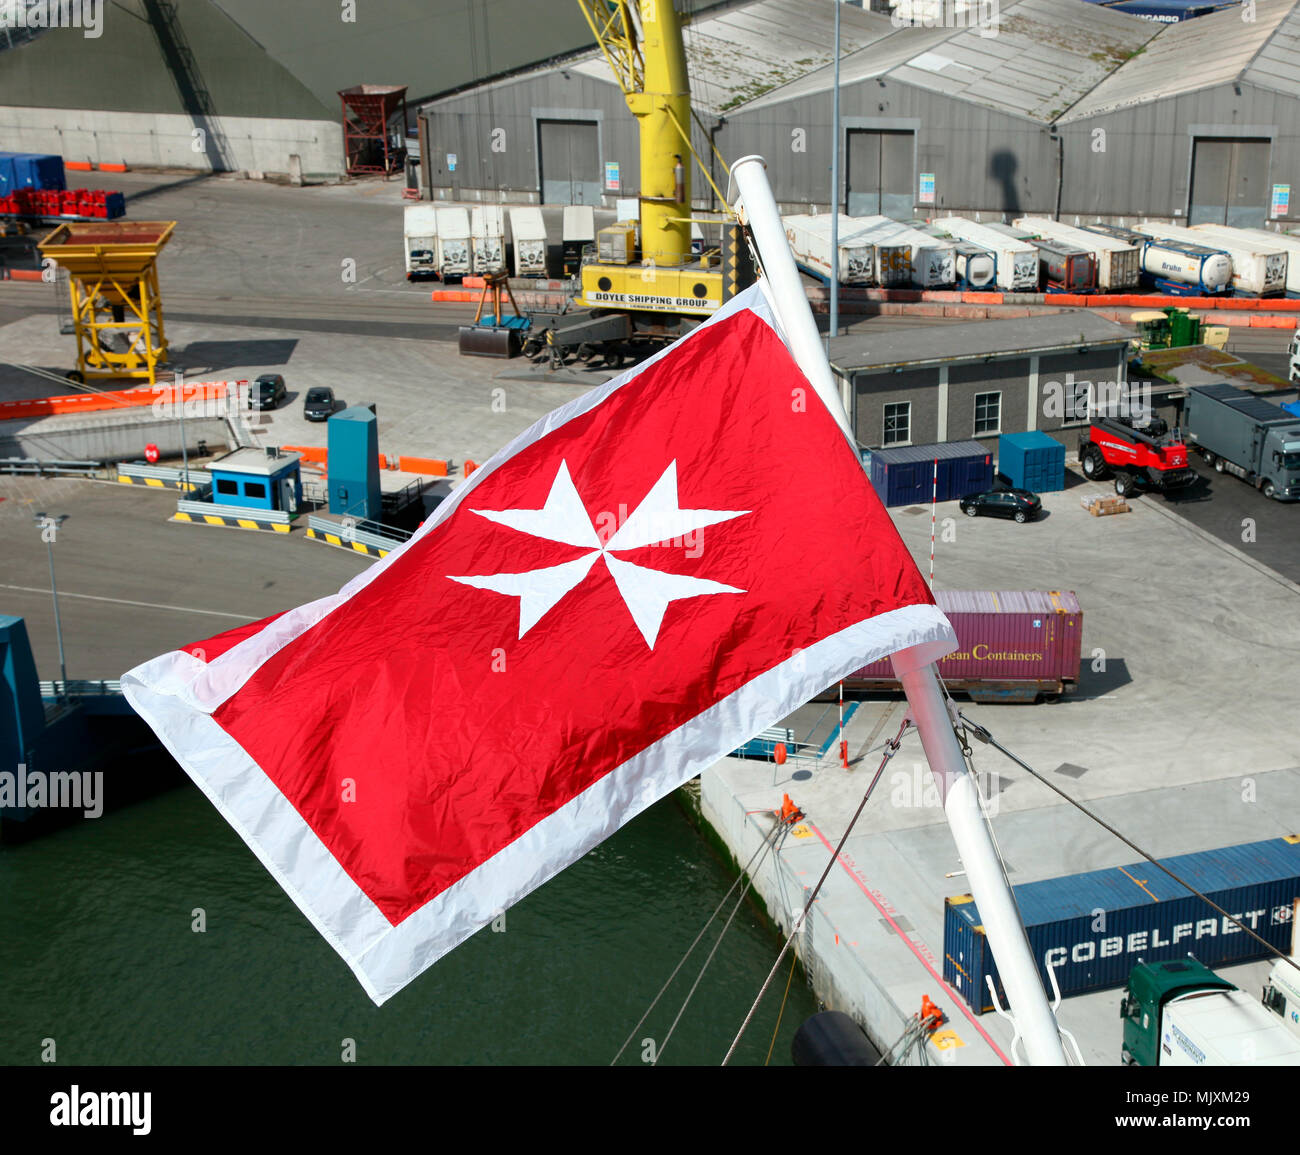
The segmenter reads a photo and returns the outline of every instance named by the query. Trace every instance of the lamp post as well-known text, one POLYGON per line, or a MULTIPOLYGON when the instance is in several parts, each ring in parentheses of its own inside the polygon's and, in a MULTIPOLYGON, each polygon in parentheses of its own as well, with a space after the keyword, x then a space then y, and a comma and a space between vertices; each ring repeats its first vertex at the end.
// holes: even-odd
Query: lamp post
POLYGON ((184 416, 184 371, 175 373, 175 394, 177 398, 177 411, 179 416, 181 447, 183 463, 183 476, 181 486, 183 494, 189 491, 188 458, 185 433, 184 416))
POLYGON ((43 539, 47 545, 52 596, 59 654, 61 681, 61 693, 55 696, 61 699, 67 699, 67 677, 65 655, 59 611, 52 546, 58 529, 69 515, 50 516, 43 512, 39 512, 34 515, 35 522, 41 529, 43 539))

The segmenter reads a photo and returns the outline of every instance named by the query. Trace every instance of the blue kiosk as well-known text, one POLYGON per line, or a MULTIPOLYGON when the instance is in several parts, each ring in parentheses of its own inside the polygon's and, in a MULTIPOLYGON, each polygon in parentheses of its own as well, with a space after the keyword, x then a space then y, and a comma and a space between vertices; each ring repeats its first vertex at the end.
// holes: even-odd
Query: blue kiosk
POLYGON ((207 468, 213 479, 212 500, 214 504, 252 509, 278 510, 291 514, 297 513, 302 499, 299 454, 274 448, 245 447, 233 451, 210 463, 207 468))

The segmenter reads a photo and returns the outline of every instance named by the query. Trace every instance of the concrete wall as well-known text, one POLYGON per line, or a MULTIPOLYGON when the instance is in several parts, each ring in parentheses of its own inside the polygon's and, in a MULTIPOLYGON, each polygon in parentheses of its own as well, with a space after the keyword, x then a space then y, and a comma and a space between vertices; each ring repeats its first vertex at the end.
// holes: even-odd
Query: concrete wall
MULTIPOLYGON (((212 153, 195 134, 195 121, 185 114, 105 112, 86 109, 37 109, 0 106, 0 136, 8 150, 58 153, 67 160, 212 170, 212 153)), ((304 176, 336 177, 344 171, 342 128, 338 121, 232 117, 216 117, 212 123, 233 169, 288 174, 290 154, 300 155, 304 176)), ((69 182, 75 184, 75 172, 69 182)))

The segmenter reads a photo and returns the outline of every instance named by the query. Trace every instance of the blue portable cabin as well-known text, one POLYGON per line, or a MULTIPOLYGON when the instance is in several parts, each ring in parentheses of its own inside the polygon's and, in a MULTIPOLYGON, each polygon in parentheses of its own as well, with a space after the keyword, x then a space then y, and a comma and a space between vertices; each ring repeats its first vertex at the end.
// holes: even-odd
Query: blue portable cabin
POLYGON ((213 479, 212 499, 214 504, 256 509, 278 510, 296 514, 302 499, 299 454, 274 448, 245 447, 235 450, 210 464, 207 468, 213 479))
MULTIPOLYGON (((1264 958, 1268 950, 1158 868, 1144 862, 1024 884, 1012 888, 1045 989, 1051 989, 1046 967, 1050 962, 1063 996, 1123 986, 1137 961, 1158 962, 1181 958, 1190 953, 1210 968, 1264 958)), ((1293 835, 1163 859, 1163 865, 1283 952, 1290 950, 1293 906, 1300 895, 1300 836, 1293 835)), ((991 977, 1004 1006, 1006 999, 978 910, 970 894, 945 898, 944 931, 944 975, 977 1014, 994 1009, 986 980, 991 977)))
POLYGON ((328 509, 330 513, 351 516, 361 520, 379 520, 382 515, 382 498, 378 460, 377 414, 372 406, 357 405, 334 414, 328 419, 327 431, 328 451, 328 509))
POLYGON ((1064 489, 1065 445, 1041 431, 1001 434, 998 451, 998 472, 1006 477, 1011 487, 1025 489, 1037 493, 1058 491, 1064 489))
POLYGON ((893 448, 874 449, 870 451, 869 470, 872 483, 885 506, 928 503, 934 490, 935 463, 937 459, 937 501, 947 501, 992 488, 993 481, 992 454, 975 440, 893 448))

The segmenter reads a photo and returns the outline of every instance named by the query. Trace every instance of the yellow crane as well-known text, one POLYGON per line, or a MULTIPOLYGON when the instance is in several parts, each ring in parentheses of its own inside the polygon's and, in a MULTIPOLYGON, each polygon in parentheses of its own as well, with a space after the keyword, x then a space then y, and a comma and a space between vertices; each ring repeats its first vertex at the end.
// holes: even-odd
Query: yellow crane
MULTIPOLYGON (((697 162, 706 179, 712 181, 692 145, 690 89, 681 17, 671 0, 577 0, 638 125, 640 146, 639 221, 622 221, 598 231, 595 258, 580 269, 580 290, 570 303, 588 311, 534 314, 526 352, 560 365, 571 353, 584 362, 600 355, 607 365, 620 366, 625 356, 638 357, 686 333, 754 280, 747 240, 734 220, 723 221, 721 246, 696 257, 691 252, 691 159, 697 162)), ((713 185, 721 205, 727 198, 713 185)))

